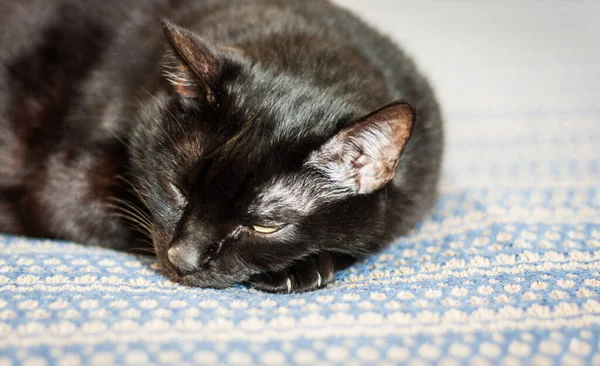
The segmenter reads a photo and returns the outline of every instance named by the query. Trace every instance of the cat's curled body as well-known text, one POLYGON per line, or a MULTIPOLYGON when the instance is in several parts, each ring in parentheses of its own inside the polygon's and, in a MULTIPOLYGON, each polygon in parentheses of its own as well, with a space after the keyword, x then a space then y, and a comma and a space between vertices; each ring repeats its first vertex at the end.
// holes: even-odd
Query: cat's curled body
POLYGON ((442 121, 432 90, 411 61, 388 40, 344 10, 326 1, 260 0, 127 1, 23 0, 1 3, 0 7, 0 232, 56 238, 125 250, 141 246, 136 228, 148 234, 162 272, 172 280, 194 286, 225 287, 242 281, 266 291, 306 291, 327 285, 338 268, 381 249, 414 226, 434 204, 443 146, 442 121))

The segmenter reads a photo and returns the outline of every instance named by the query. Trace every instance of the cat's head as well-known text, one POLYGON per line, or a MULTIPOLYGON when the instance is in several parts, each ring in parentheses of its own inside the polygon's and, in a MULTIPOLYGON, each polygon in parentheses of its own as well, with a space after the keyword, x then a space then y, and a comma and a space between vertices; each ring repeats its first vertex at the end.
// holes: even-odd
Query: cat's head
POLYGON ((167 88, 150 99, 132 140, 132 157, 137 189, 151 215, 152 237, 161 270, 171 279, 185 284, 206 287, 225 287, 245 280, 258 273, 281 270, 300 258, 319 251, 332 251, 358 255, 374 251, 378 235, 382 232, 385 188, 392 178, 401 152, 410 137, 414 122, 414 110, 409 104, 396 102, 368 114, 336 95, 335 88, 322 87, 253 62, 236 48, 216 46, 181 28, 164 23, 169 47, 165 69, 167 88))

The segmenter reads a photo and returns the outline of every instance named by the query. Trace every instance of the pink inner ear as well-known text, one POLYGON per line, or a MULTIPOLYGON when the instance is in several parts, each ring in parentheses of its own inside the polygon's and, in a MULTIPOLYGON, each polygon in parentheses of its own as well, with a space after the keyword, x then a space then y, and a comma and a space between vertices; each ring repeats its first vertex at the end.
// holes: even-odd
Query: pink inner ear
POLYGON ((386 146, 384 149, 380 150, 378 155, 374 156, 362 155, 353 163, 354 167, 355 191, 359 194, 365 194, 370 193, 382 187, 392 179, 394 174, 395 168, 397 164, 400 151, 386 146))
POLYGON ((172 86, 174 91, 182 97, 187 98, 205 98, 210 102, 214 101, 213 93, 206 83, 202 81, 192 69, 175 55, 171 54, 168 54, 163 73, 166 78, 172 86))
POLYGON ((176 93, 183 97, 192 98, 198 97, 198 88, 199 86, 195 79, 195 76, 192 70, 187 66, 181 63, 179 63, 174 59, 165 65, 164 74, 167 79, 171 84, 176 93))
POLYGON ((309 163, 313 166, 323 171, 330 179, 357 194, 367 194, 383 187, 393 178, 400 154, 411 135, 414 114, 412 106, 405 103, 393 103, 369 115, 358 122, 344 129, 327 142, 310 158, 309 163))

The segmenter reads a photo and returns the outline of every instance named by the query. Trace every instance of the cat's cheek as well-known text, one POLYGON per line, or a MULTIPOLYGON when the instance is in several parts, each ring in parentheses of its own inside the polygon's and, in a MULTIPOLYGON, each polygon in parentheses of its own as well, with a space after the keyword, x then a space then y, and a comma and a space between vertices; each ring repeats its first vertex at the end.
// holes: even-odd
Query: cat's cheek
MULTIPOLYGON (((183 279, 178 273, 174 266, 171 263, 168 258, 167 252, 168 250, 168 246, 162 245, 157 245, 155 241, 156 253, 156 259, 158 267, 160 273, 166 277, 171 281, 177 283, 183 283, 183 279)), ((164 241, 160 241, 161 243, 165 243, 164 241)))
POLYGON ((167 193, 163 191, 161 194, 156 196, 155 204, 153 205, 151 210, 153 219, 152 225, 153 237, 153 241, 155 244, 164 242, 169 243, 174 235, 175 233, 175 229, 179 223, 183 216, 185 207, 174 203, 167 193))
POLYGON ((215 261, 211 262, 209 266, 200 271, 187 275, 179 277, 175 281, 187 286, 197 287, 224 288, 230 287, 237 283, 241 283, 247 280, 252 276, 259 272, 240 264, 238 258, 222 258, 215 261))
POLYGON ((167 259, 164 259, 158 258, 158 267, 161 274, 171 281, 176 283, 183 284, 184 280, 177 272, 169 262, 167 259))
POLYGON ((152 244, 153 244, 157 259, 161 272, 165 272, 165 274, 169 279, 174 280, 174 277, 178 277, 176 269, 171 263, 168 258, 168 253, 174 232, 174 225, 163 225, 159 223, 154 223, 151 234, 152 244), (172 273, 174 275, 168 275, 172 273))

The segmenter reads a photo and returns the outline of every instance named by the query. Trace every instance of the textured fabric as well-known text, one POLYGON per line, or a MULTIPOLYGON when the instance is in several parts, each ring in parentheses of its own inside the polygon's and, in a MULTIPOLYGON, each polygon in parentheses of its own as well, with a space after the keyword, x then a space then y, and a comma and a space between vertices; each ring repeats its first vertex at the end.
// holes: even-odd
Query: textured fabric
POLYGON ((336 275, 336 282, 325 290, 305 294, 273 295, 248 290, 241 286, 225 290, 189 289, 170 283, 157 273, 151 259, 68 243, 0 236, 0 365, 21 364, 267 364, 431 364, 554 364, 600 363, 600 91, 599 4, 592 2, 527 4, 455 2, 402 6, 383 1, 367 2, 355 0, 346 3, 402 42, 429 74, 438 91, 447 117, 447 152, 441 198, 433 214, 409 236, 401 238, 387 250, 336 275))

